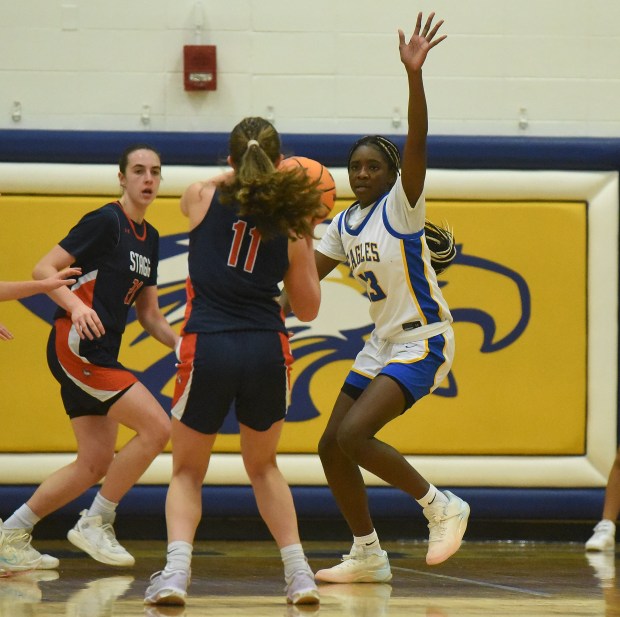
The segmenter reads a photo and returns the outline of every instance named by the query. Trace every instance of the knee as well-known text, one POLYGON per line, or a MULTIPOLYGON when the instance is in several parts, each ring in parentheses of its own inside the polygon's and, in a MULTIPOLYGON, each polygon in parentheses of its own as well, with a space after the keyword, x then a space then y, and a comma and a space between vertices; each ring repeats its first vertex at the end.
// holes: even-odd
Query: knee
POLYGON ((323 464, 327 464, 339 454, 341 454, 340 449, 336 435, 332 432, 326 432, 321 437, 318 444, 318 454, 323 464))
POLYGON ((171 423, 165 412, 162 417, 158 418, 158 422, 153 422, 149 427, 148 438, 153 448, 153 450, 159 453, 166 447, 171 435, 171 423))
POLYGON ((349 426, 342 425, 339 429, 337 435, 337 443, 340 450, 349 458, 354 461, 356 461, 361 457, 366 440, 360 432, 349 426))
POLYGON ((106 475, 114 457, 114 453, 112 452, 108 454, 102 454, 96 457, 82 458, 78 457, 77 462, 85 475, 87 475, 89 483, 94 484, 100 481, 106 475))
POLYGON ((253 483, 267 476, 272 470, 277 469, 277 463, 276 462, 275 455, 266 459, 250 459, 248 460, 244 459, 244 466, 249 479, 253 483))
POLYGON ((205 473, 203 469, 192 465, 180 465, 175 463, 172 476, 172 484, 176 485, 180 483, 183 486, 191 488, 192 490, 200 492, 204 481, 205 473))

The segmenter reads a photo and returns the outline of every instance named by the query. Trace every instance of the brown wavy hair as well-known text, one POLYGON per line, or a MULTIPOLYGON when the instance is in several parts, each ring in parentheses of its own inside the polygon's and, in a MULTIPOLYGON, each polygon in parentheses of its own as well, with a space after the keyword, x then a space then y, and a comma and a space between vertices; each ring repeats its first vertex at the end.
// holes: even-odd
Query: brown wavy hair
POLYGON ((237 207, 238 215, 251 217, 264 240, 283 235, 292 239, 313 236, 312 219, 320 215, 323 210, 321 203, 321 192, 318 188, 319 180, 312 180, 300 169, 277 170, 275 166, 281 153, 280 137, 273 125, 262 117, 247 117, 234 127, 229 137, 229 152, 235 171, 229 180, 220 186, 220 198, 222 203, 237 207))

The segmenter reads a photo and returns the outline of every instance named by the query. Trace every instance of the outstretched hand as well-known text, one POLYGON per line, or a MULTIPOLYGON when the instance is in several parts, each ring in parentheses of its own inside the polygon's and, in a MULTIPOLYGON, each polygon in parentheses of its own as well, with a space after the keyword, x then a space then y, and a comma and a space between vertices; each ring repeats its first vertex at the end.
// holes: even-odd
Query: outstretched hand
POLYGON ((0 340, 9 340, 13 339, 13 335, 11 333, 6 327, 1 324, 0 325, 0 340))
POLYGON ((40 281, 44 293, 50 292, 63 286, 70 286, 76 283, 77 278, 67 278, 70 277, 79 277, 81 274, 81 268, 71 267, 73 268, 66 268, 45 279, 40 281))
POLYGON ((434 25, 432 23, 436 13, 431 13, 427 18, 423 28, 422 25, 422 12, 418 13, 415 30, 409 42, 406 42, 404 32, 399 29, 399 48, 401 60, 408 71, 416 71, 420 70, 425 61, 427 55, 430 50, 445 39, 448 35, 443 35, 435 39, 437 33, 444 22, 441 20, 434 25))

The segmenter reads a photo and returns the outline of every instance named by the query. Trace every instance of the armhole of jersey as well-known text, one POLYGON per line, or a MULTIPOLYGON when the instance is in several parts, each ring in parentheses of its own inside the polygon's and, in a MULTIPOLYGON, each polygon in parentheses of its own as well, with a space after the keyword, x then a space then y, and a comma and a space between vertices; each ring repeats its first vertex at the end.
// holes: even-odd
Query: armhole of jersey
POLYGON ((120 218, 118 213, 115 208, 113 211, 117 222, 117 235, 115 243, 115 247, 119 247, 118 246, 120 242, 121 232, 121 223, 120 218))
POLYGON ((338 230, 341 235, 342 235, 342 228, 344 223, 343 222, 345 214, 348 209, 347 207, 342 213, 341 211, 340 216, 337 223, 338 230))
POLYGON ((214 202, 216 199, 216 195, 218 195, 217 203, 221 205, 221 203, 219 200, 219 188, 216 184, 211 199, 202 217, 199 222, 190 229, 189 233, 190 233, 202 226, 207 218, 213 207, 214 202))

